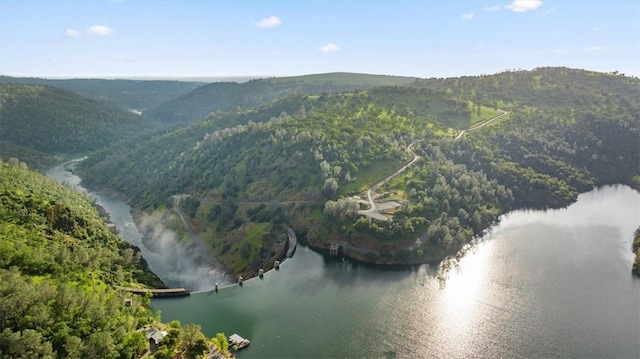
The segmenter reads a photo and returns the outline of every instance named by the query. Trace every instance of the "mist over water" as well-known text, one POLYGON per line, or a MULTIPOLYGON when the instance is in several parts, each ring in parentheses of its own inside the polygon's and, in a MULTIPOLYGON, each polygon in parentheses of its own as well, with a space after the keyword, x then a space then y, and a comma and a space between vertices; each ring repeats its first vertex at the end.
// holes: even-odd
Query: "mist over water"
POLYGON ((202 246, 197 244, 186 244, 181 242, 177 234, 164 226, 161 221, 149 216, 143 216, 140 220, 140 229, 135 223, 131 213, 131 207, 117 198, 90 192, 80 185, 81 179, 65 169, 68 164, 82 159, 70 161, 55 167, 44 174, 58 182, 67 185, 89 196, 109 214, 111 222, 115 223, 118 235, 133 245, 139 248, 150 269, 169 287, 181 287, 194 291, 213 289, 216 282, 221 286, 233 283, 231 278, 227 276, 220 265, 210 258, 202 246))
POLYGON ((233 283, 225 274, 224 269, 207 254, 205 249, 196 243, 184 244, 175 232, 165 227, 161 220, 145 215, 139 220, 139 230, 144 233, 143 246, 147 249, 163 259, 161 268, 151 267, 169 287, 180 286, 195 291, 213 289, 216 282, 221 286, 233 283))
POLYGON ((500 223, 475 241, 461 258, 444 262, 441 266, 425 265, 397 268, 364 265, 338 256, 326 256, 299 245, 294 256, 266 276, 215 292, 195 294, 188 297, 152 300, 152 309, 161 311, 163 320, 200 324, 205 334, 212 337, 216 332, 236 333, 251 340, 251 345, 237 354, 241 358, 501 358, 640 358, 640 279, 630 274, 634 256, 631 250, 633 232, 640 222, 640 193, 626 186, 607 186, 580 195, 575 203, 565 208, 544 211, 516 210, 502 217, 500 223))

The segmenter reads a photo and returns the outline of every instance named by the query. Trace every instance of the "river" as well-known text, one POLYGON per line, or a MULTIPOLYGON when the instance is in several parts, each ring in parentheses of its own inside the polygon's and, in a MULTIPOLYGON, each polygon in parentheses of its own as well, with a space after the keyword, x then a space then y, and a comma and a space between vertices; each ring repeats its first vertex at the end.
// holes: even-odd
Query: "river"
MULTIPOLYGON (((237 358, 389 358, 554 357, 640 357, 640 279, 631 275, 631 235, 640 222, 640 194, 626 186, 607 186, 579 196, 577 202, 564 209, 542 211, 518 210, 504 215, 498 225, 482 238, 477 239, 455 267, 446 272, 436 266, 424 265, 401 269, 387 269, 359 264, 337 257, 324 256, 300 245, 292 259, 285 260, 280 269, 267 272, 263 279, 257 278, 213 292, 195 294, 185 298, 152 300, 152 308, 162 311, 162 321, 179 320, 183 323, 198 323, 209 337, 221 331, 228 335, 237 333, 251 340, 251 345, 237 354, 237 358)), ((133 223, 128 206, 119 200, 105 196, 94 195, 120 229, 121 236, 136 245, 141 244, 141 236, 133 223)), ((142 247, 143 254, 156 272, 162 272, 163 258, 142 247)), ((71 183, 68 172, 58 181, 71 183)))
POLYGON ((118 235, 139 248, 143 257, 148 263, 151 270, 169 287, 182 287, 192 290, 200 290, 213 288, 216 281, 222 285, 232 283, 232 279, 225 275, 224 270, 219 266, 206 263, 194 263, 189 248, 185 248, 177 238, 176 234, 164 227, 161 223, 157 223, 151 220, 146 220, 144 224, 152 228, 148 235, 149 242, 155 243, 153 251, 149 249, 143 241, 143 237, 133 219, 130 206, 124 202, 114 197, 91 192, 81 186, 81 179, 66 170, 67 166, 83 159, 76 159, 57 166, 44 173, 49 177, 59 182, 63 183, 88 195, 109 214, 111 222, 115 223, 118 235))

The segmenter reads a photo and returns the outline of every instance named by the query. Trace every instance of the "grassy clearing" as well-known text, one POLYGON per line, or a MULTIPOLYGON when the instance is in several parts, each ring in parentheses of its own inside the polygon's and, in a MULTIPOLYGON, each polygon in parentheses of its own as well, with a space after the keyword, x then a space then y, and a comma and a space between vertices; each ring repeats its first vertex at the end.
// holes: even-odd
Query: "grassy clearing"
POLYGON ((493 121, 486 126, 487 127, 495 126, 499 125, 504 122, 509 121, 510 119, 511 114, 510 113, 506 115, 494 121, 493 121))
POLYGON ((232 251, 234 254, 233 269, 236 273, 244 270, 248 267, 250 263, 254 262, 259 255, 262 248, 262 242, 263 236, 270 232, 272 227, 272 223, 247 223, 242 229, 243 238, 232 246, 232 251))
POLYGON ((484 106, 480 106, 480 112, 477 111, 477 107, 473 106, 471 102, 469 102, 469 107, 471 111, 471 125, 482 122, 501 114, 499 110, 484 106))
POLYGON ((355 181, 345 185, 339 190, 340 194, 345 195, 363 192, 369 187, 397 169, 403 165, 403 162, 398 160, 386 160, 377 162, 359 170, 355 181))

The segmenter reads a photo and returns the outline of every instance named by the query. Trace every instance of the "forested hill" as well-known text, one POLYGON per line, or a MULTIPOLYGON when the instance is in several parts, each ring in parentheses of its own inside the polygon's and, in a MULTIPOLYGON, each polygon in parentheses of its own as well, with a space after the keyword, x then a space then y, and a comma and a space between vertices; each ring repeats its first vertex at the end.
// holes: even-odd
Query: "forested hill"
POLYGON ((188 92, 204 84, 203 82, 189 81, 153 80, 97 79, 58 79, 24 78, 0 76, 0 84, 20 84, 43 85, 65 89, 87 98, 101 101, 128 110, 144 111, 188 92))
POLYGON ((155 136, 147 141, 138 141, 125 148, 111 148, 94 155, 79 166, 86 184, 112 188, 127 194, 133 204, 143 208, 160 206, 169 195, 192 191, 226 197, 265 201, 272 200, 293 200, 305 197, 312 198, 321 196, 324 180, 330 178, 341 186, 355 190, 367 184, 367 181, 402 163, 405 157, 405 147, 413 140, 452 132, 451 128, 467 128, 480 111, 488 118, 499 112, 488 108, 479 108, 470 103, 431 90, 401 87, 380 87, 375 89, 333 94, 290 97, 253 110, 210 115, 206 120, 170 133, 155 136), (359 176, 366 171, 367 176, 359 176))
POLYGON ((254 254, 270 250, 254 239, 283 223, 292 224, 316 246, 328 248, 330 240, 341 240, 364 249, 348 253, 364 260, 388 263, 424 262, 452 253, 495 222, 501 214, 513 208, 569 205, 579 193, 607 183, 623 183, 640 189, 640 111, 639 80, 617 75, 559 68, 458 79, 416 81, 410 86, 394 86, 331 94, 291 96, 252 110, 211 113, 204 121, 121 148, 105 150, 82 163, 79 171, 87 184, 114 188, 143 210, 168 208, 172 194, 190 194, 192 200, 184 202, 196 228, 204 230, 213 251, 218 255, 234 255, 233 264, 254 260, 254 254), (373 219, 357 212, 367 207, 365 190, 413 158, 407 148, 410 142, 420 158, 402 174, 377 190, 379 197, 397 202, 398 207, 387 211, 386 220, 373 219), (470 132, 458 140, 452 139, 460 130, 498 115, 503 107, 510 112, 489 126, 470 132), (443 84, 431 86, 429 81, 443 84))
MULTIPOLYGON (((140 251, 111 232, 90 200, 78 192, 27 168, 26 164, 12 157, 5 162, 0 159, 0 359, 32 358, 139 358, 150 349, 144 330, 150 325, 168 332, 155 354, 155 358, 198 357, 207 354, 212 343, 201 333, 199 325, 189 324, 182 326, 176 320, 166 325, 159 322, 160 313, 152 313, 149 298, 122 292, 115 286, 144 287, 165 287, 158 277, 146 269, 146 262, 141 258, 140 251)), ((227 345, 219 345, 227 355, 227 345)))
POLYGON ((623 76, 616 74, 603 73, 560 67, 547 67, 531 70, 509 71, 493 75, 473 76, 468 76, 456 78, 434 78, 417 80, 413 85, 447 92, 453 95, 474 100, 479 103, 502 108, 527 106, 536 107, 574 108, 600 106, 628 106, 640 99, 640 81, 636 78, 623 76))
MULTIPOLYGON (((0 142, 5 143, 0 148, 10 151, 22 148, 49 154, 54 153, 77 154, 98 149, 156 127, 156 123, 141 116, 98 101, 85 98, 68 91, 51 87, 36 85, 0 84, 0 142)), ((4 152, 0 154, 6 158, 11 155, 22 157, 18 154, 4 152)))
POLYGON ((139 286, 143 283, 162 287, 162 282, 153 274, 145 270, 139 251, 110 232, 90 201, 77 192, 26 168, 25 164, 14 158, 0 163, 0 358, 46 358, 95 357, 112 358, 139 355, 146 350, 146 339, 135 330, 154 321, 148 301, 136 296, 130 308, 125 307, 122 294, 115 291, 112 285, 139 286))
POLYGON ((347 73, 330 73, 293 77, 258 79, 242 83, 230 82, 222 82, 205 85, 145 112, 146 116, 160 119, 167 122, 189 122, 203 119, 210 113, 218 111, 235 111, 239 109, 249 109, 297 94, 316 94, 346 91, 357 89, 366 89, 378 86, 407 84, 413 82, 415 78, 405 77, 347 73))

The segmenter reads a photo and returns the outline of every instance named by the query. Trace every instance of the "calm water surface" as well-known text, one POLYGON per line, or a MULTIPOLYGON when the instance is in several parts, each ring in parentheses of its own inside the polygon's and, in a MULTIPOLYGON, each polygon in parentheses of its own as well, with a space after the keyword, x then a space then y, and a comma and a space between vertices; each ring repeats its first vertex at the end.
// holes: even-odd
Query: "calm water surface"
POLYGON ((216 332, 237 333, 250 339, 251 345, 237 354, 239 358, 330 358, 519 357, 640 357, 640 280, 629 274, 633 257, 630 249, 633 231, 640 223, 640 194, 625 186, 611 186, 580 195, 578 202, 565 209, 544 211, 515 211, 510 213, 461 260, 457 269, 452 269, 444 282, 438 279, 437 269, 426 265, 403 270, 387 270, 355 264, 336 258, 323 256, 303 247, 277 271, 268 272, 263 279, 255 279, 220 291, 193 295, 188 298, 152 301, 153 308, 161 310, 164 321, 176 319, 200 324, 207 335, 213 336, 216 332))
MULTIPOLYGON (((324 256, 302 247, 276 271, 268 272, 264 278, 246 281, 242 287, 236 286, 179 299, 152 300, 153 309, 161 310, 163 321, 179 320, 183 323, 199 323, 209 337, 220 331, 228 335, 237 333, 252 340, 251 345, 237 354, 238 358, 375 358, 572 357, 640 357, 640 280, 629 274, 633 257, 630 249, 633 231, 640 223, 640 194, 625 186, 610 186, 581 195, 576 203, 565 209, 544 211, 514 211, 504 216, 498 226, 480 240, 443 279, 441 268, 425 265, 396 271, 355 264, 340 258, 324 256)), ((106 208, 124 238, 141 247, 144 255, 161 277, 171 273, 163 257, 146 250, 125 203, 107 196, 97 196, 98 202, 106 208)), ((47 175, 79 186, 79 178, 59 170, 47 175)), ((180 273, 172 273, 180 286, 180 273)))

